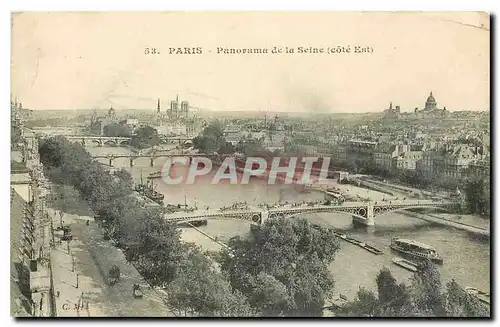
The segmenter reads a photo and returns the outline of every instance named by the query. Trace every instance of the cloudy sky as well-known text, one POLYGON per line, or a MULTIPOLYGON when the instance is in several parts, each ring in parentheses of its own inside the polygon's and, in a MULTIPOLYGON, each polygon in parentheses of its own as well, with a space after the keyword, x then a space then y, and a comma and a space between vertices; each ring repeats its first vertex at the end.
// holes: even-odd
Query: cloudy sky
POLYGON ((339 112, 371 112, 386 109, 390 101, 407 111, 423 106, 431 89, 440 107, 445 106, 450 110, 484 110, 489 108, 490 97, 489 92, 489 19, 486 14, 474 13, 440 14, 394 13, 101 13, 23 13, 12 16, 12 93, 30 109, 55 109, 130 108, 151 109, 156 108, 156 98, 161 97, 163 107, 178 94, 181 100, 189 100, 191 105, 212 110, 249 110, 339 112), (328 48, 338 46, 368 46, 375 50, 370 54, 317 54, 217 55, 216 48, 271 48, 275 46, 328 48), (168 53, 171 47, 203 47, 202 55, 172 55, 168 53), (157 47, 160 55, 144 55, 145 47, 157 47))

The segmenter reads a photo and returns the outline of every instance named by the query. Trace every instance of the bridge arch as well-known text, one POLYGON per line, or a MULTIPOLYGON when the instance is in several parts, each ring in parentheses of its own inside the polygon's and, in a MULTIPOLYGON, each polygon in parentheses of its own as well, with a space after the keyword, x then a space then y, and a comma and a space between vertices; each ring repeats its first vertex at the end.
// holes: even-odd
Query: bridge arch
POLYGON ((118 144, 113 140, 107 140, 102 144, 107 145, 115 146, 118 144))

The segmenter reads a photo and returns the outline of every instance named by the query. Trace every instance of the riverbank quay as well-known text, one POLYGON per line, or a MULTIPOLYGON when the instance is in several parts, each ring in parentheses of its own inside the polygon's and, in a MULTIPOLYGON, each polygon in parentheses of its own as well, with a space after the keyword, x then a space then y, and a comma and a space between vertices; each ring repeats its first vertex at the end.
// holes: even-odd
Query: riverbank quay
POLYGON ((433 214, 424 213, 418 213, 406 210, 402 211, 402 213, 408 216, 437 224, 446 226, 476 234, 485 237, 490 237, 490 230, 488 229, 482 228, 468 224, 441 217, 433 214))
MULTIPOLYGON (((92 218, 93 217, 63 214, 64 225, 71 228, 73 239, 69 242, 56 240, 63 234, 56 231, 54 237, 57 244, 51 254, 53 268, 56 311, 56 315, 62 317, 171 317, 175 315, 164 305, 164 299, 146 282, 133 265, 127 262, 123 253, 108 240, 104 240, 104 235, 92 218), (108 278, 109 271, 113 265, 119 266, 121 273, 121 278, 116 284, 110 285, 108 278), (143 293, 143 298, 133 298, 133 284, 139 284, 143 293)), ((59 214, 52 209, 53 225, 57 227, 60 223, 59 214)))

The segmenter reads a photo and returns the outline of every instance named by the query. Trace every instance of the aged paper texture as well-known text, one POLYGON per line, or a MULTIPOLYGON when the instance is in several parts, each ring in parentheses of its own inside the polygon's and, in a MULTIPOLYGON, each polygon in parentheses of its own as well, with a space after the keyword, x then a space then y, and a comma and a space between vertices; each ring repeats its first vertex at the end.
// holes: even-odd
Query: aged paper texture
POLYGON ((11 316, 19 317, 490 317, 490 16, 478 12, 23 12, 12 14, 11 111, 11 316))

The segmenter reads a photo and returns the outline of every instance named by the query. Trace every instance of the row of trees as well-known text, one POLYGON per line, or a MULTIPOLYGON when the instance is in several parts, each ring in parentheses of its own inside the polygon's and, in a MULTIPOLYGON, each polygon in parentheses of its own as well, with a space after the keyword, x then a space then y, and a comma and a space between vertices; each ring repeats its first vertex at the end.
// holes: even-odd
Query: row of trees
POLYGON ((377 289, 376 293, 363 288, 359 290, 355 299, 336 309, 338 316, 365 317, 490 317, 489 309, 485 306, 475 297, 467 293, 455 280, 449 281, 443 289, 439 273, 434 265, 429 262, 424 262, 411 278, 409 284, 398 283, 389 270, 385 268, 380 271, 376 278, 377 289))
POLYGON ((127 260, 134 263, 143 276, 153 285, 166 288, 169 293, 168 301, 172 309, 179 314, 194 316, 241 316, 250 315, 252 311, 241 293, 235 292, 221 273, 216 271, 211 262, 197 247, 181 242, 179 229, 174 225, 167 223, 163 218, 163 209, 145 209, 130 195, 132 187, 132 179, 129 173, 123 170, 112 175, 98 163, 94 162, 82 146, 78 144, 73 144, 63 137, 53 137, 41 142, 39 150, 41 159, 48 177, 55 183, 72 185, 88 203, 92 210, 101 217, 101 224, 105 230, 125 251, 127 260))

